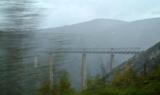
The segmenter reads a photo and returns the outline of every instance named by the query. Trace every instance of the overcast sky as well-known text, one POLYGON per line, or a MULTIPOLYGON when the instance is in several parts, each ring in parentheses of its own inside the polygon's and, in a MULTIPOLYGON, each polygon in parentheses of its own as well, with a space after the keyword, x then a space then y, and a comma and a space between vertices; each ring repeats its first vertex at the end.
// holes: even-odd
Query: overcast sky
POLYGON ((107 18, 123 20, 130 21, 140 19, 156 17, 160 17, 160 0, 40 0, 42 5, 46 7, 47 9, 45 13, 46 14, 45 23, 44 23, 46 27, 51 27, 60 26, 68 24, 72 24, 74 23, 81 22, 97 18, 107 18))
MULTIPOLYGON (((43 11, 45 15, 43 16, 42 21, 44 27, 54 27, 72 24, 76 23, 90 20, 98 18, 102 18, 117 19, 121 20, 130 21, 140 19, 151 18, 156 17, 160 17, 160 0, 38 0, 38 1, 40 5, 38 6, 42 6, 46 8, 45 10, 41 10, 43 11)), ((0 19, 1 21, 1 17, 0 19)))

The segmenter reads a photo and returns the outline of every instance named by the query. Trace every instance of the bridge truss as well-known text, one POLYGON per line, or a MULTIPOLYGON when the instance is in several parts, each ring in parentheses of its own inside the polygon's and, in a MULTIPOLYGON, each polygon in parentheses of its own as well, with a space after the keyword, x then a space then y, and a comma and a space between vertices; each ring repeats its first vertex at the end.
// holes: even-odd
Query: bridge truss
MULTIPOLYGON (((86 65, 87 64, 86 61, 87 59, 86 58, 87 54, 109 54, 110 56, 109 71, 111 71, 113 69, 112 64, 113 66, 113 61, 116 54, 129 55, 135 55, 140 53, 141 51, 141 49, 139 48, 102 48, 104 49, 100 48, 102 49, 96 48, 91 48, 79 49, 67 48, 63 49, 65 48, 61 49, 57 49, 51 52, 49 52, 52 56, 52 54, 63 53, 61 54, 66 53, 78 53, 82 55, 81 64, 81 88, 83 89, 87 87, 86 83, 87 77, 87 72, 86 68, 87 70, 86 65)), ((53 78, 52 80, 53 76, 52 67, 53 61, 51 61, 51 56, 50 59, 50 63, 49 61, 50 67, 50 80, 52 84, 53 78)))

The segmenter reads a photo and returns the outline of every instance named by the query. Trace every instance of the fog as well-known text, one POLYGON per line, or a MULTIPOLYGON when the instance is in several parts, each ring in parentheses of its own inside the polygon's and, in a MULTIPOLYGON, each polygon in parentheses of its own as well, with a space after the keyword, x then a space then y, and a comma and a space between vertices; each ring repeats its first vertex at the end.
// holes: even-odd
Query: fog
MULTIPOLYGON (((34 6, 34 12, 35 10, 44 15, 39 19, 41 20, 40 24, 41 24, 40 28, 44 28, 55 27, 73 24, 81 22, 87 21, 98 18, 102 18, 117 19, 127 21, 132 21, 141 19, 159 17, 160 15, 160 9, 159 5, 160 1, 158 0, 151 1, 141 0, 142 1, 136 0, 111 0, 113 1, 107 0, 62 0, 32 0, 32 6, 33 8, 34 6)), ((1 0, 0 3, 2 5, 0 8, 0 12, 1 16, 0 18, 5 17, 5 15, 3 12, 3 8, 8 6, 12 4, 13 2, 13 1, 9 0, 1 0), (7 3, 7 1, 11 2, 9 3, 7 3)), ((3 23, 2 20, 0 23, 3 23)), ((31 0, 27 0, 30 2, 31 0)), ((15 0, 14 3, 16 3, 16 1, 15 0)), ((24 0, 22 0, 23 3, 24 0)))
MULTIPOLYGON (((102 49, 106 50, 114 48, 119 50, 121 49, 140 48, 141 51, 145 50, 149 48, 155 44, 160 41, 160 15, 159 11, 160 9, 158 0, 151 1, 141 0, 142 1, 134 0, 111 0, 98 0, 100 1, 92 0, 49 0, 17 0, 13 1, 9 0, 1 0, 0 3, 0 62, 0 84, 3 86, 0 86, 0 95, 33 95, 36 91, 38 87, 49 80, 51 76, 55 79, 54 82, 56 83, 60 75, 59 74, 65 70, 69 73, 71 85, 75 88, 79 90, 81 83, 80 81, 81 75, 82 53, 75 53, 77 54, 69 53, 53 53, 53 51, 61 50, 74 49, 86 49, 95 50, 102 49), (50 72, 54 72, 54 76, 50 75, 50 72), (51 58, 52 60, 53 66, 50 65, 51 58), (53 68, 50 70, 51 66, 53 68)), ((110 61, 111 54, 87 54, 86 60, 88 77, 95 76, 102 73, 102 66, 105 70, 105 74, 110 68, 108 66, 111 60, 110 61)), ((134 56, 134 54, 115 54, 113 68, 120 65, 125 61, 134 56)))

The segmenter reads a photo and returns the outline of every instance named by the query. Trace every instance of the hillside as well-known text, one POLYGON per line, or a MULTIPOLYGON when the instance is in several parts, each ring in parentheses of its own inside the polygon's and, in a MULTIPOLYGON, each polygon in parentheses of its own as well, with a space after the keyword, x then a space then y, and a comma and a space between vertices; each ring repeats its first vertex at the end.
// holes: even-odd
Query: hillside
POLYGON ((112 71, 107 77, 107 81, 103 76, 98 76, 94 78, 89 79, 88 82, 87 88, 83 90, 81 95, 123 95, 159 95, 160 91, 159 92, 160 86, 160 42, 143 52, 138 55, 135 56, 129 60, 125 62, 120 66, 119 66, 112 71))
POLYGON ((141 74, 153 71, 159 64, 160 66, 160 63, 156 62, 160 60, 160 42, 156 44, 150 48, 131 58, 127 61, 115 68, 114 68, 112 72, 107 75, 108 78, 110 79, 114 78, 112 77, 115 76, 115 72, 123 72, 125 70, 126 66, 126 65, 130 65, 133 70, 138 73, 141 74))
POLYGON ((71 25, 68 25, 60 27, 52 28, 41 30, 40 31, 46 32, 50 34, 53 34, 57 32, 60 33, 73 33, 77 35, 77 39, 73 39, 78 41, 77 42, 78 47, 81 46, 82 48, 85 47, 89 48, 90 47, 94 48, 115 47, 135 47, 148 48, 156 43, 160 41, 160 31, 159 33, 160 25, 160 18, 151 18, 153 19, 136 20, 138 21, 127 22, 118 20, 106 19, 97 19, 89 21, 71 25), (78 40, 80 39, 84 39, 82 41, 78 40), (81 45, 78 44, 80 43, 81 45))
POLYGON ((127 23, 129 23, 124 21, 119 20, 107 19, 94 19, 94 20, 83 22, 75 24, 69 25, 64 26, 60 27, 51 28, 42 30, 42 31, 49 32, 76 32, 74 33, 81 32, 85 32, 83 33, 88 32, 102 32, 110 29, 116 27, 123 25, 127 23))
POLYGON ((135 71, 142 72, 143 72, 142 67, 143 69, 145 64, 146 66, 147 72, 149 72, 149 71, 154 69, 158 64, 160 64, 160 63, 155 63, 158 61, 156 60, 160 60, 160 42, 158 43, 152 47, 141 53, 141 54, 134 57, 132 57, 134 58, 130 60, 133 65, 133 68, 135 68, 135 71))

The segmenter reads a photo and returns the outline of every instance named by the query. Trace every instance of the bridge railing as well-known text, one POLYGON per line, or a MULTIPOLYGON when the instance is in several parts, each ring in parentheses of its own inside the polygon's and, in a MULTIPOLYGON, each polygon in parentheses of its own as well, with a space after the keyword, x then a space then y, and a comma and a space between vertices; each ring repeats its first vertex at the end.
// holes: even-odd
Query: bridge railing
POLYGON ((64 48, 60 49, 56 49, 49 53, 93 53, 97 54, 95 53, 99 54, 97 53, 107 54, 105 53, 110 54, 112 53, 117 54, 136 54, 141 52, 141 49, 139 48, 83 48, 85 49, 81 48, 76 48, 78 49, 74 48, 64 48))

